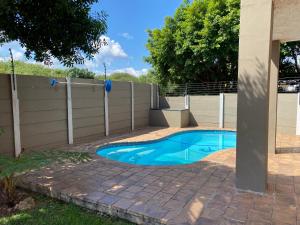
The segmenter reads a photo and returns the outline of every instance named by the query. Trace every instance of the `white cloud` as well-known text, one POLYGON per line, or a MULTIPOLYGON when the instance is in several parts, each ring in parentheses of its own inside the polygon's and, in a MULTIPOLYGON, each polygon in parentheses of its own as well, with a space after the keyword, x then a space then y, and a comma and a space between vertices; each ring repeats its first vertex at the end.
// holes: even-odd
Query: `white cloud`
POLYGON ((128 56, 120 44, 114 40, 111 39, 107 36, 102 36, 101 39, 105 39, 108 44, 107 46, 103 46, 95 56, 94 54, 94 59, 92 60, 87 60, 85 61, 85 65, 88 69, 92 70, 96 68, 102 67, 102 65, 104 62, 108 64, 109 66, 114 60, 118 59, 127 58, 128 56))
POLYGON ((134 76, 138 77, 147 73, 148 71, 148 69, 144 68, 140 70, 137 70, 131 67, 126 68, 118 69, 111 71, 109 71, 109 74, 116 73, 128 73, 134 76))
MULTIPOLYGON (((13 58, 16 62, 16 60, 19 61, 23 61, 24 59, 24 53, 23 53, 19 51, 12 50, 13 58)), ((0 61, 10 61, 11 59, 11 57, 9 56, 3 56, 5 57, 0 57, 0 61)))
MULTIPOLYGON (((115 61, 119 59, 127 59, 129 58, 127 54, 119 42, 116 41, 107 36, 102 36, 101 39, 105 38, 105 39, 108 44, 107 46, 103 46, 97 54, 95 55, 93 60, 86 60, 83 65, 74 65, 80 68, 86 68, 97 73, 103 73, 103 63, 105 62, 108 67, 115 61)), ((11 48, 15 59, 16 60, 26 61, 27 63, 38 64, 42 64, 44 63, 37 62, 32 59, 27 60, 24 54, 25 53, 25 49, 21 47, 18 42, 14 41, 14 42, 7 43, 1 46, 0 47, 0 61, 9 61, 10 57, 8 49, 11 48)), ((136 70, 133 68, 125 68, 117 71, 121 72, 127 72, 135 76, 138 76, 142 74, 146 73, 146 69, 140 70, 136 70)), ((63 68, 63 66, 56 58, 52 58, 52 63, 51 68, 63 68)))
POLYGON ((14 60, 24 60, 25 56, 24 58, 24 52, 20 51, 19 51, 12 49, 12 52, 14 60))
POLYGON ((127 56, 127 55, 119 43, 115 41, 110 39, 110 38, 106 36, 102 36, 101 38, 105 38, 105 39, 108 44, 108 45, 101 48, 99 53, 96 55, 99 57, 103 57, 101 58, 107 57, 122 58, 126 58, 127 56))
POLYGON ((119 35, 126 39, 130 40, 133 39, 133 36, 126 32, 122 33, 119 35))
MULTIPOLYGON (((87 59, 85 63, 87 65, 85 66, 92 68, 97 67, 104 62, 108 63, 109 64, 116 59, 125 58, 129 57, 128 56, 120 44, 116 41, 107 36, 102 36, 101 39, 105 39, 108 44, 107 46, 103 46, 99 51, 99 53, 94 56, 94 60, 88 61, 87 59)), ((25 56, 24 55, 25 49, 20 46, 20 44, 16 41, 8 43, 7 43, 1 46, 0 47, 0 60, 9 60, 10 58, 8 48, 11 48, 13 52, 14 58, 17 60, 25 60, 25 56)), ((57 66, 58 62, 52 59, 55 65, 57 66)))
POLYGON ((0 47, 0 61, 7 61, 11 60, 10 54, 9 51, 9 47, 10 49, 11 47, 14 60, 21 60, 21 61, 25 60, 24 52, 25 54, 25 49, 20 46, 18 42, 14 41, 15 42, 6 43, 1 46, 0 47))

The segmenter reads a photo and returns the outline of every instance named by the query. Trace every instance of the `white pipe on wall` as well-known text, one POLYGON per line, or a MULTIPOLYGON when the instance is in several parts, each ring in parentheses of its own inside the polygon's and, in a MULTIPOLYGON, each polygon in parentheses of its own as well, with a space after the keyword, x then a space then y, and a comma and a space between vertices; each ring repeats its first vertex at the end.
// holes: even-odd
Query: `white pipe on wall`
MULTIPOLYGON (((72 85, 77 85, 82 86, 80 85, 87 86, 104 86, 104 84, 99 84, 89 83, 85 83, 73 82, 72 85)), ((57 82, 57 84, 64 84, 64 85, 68 83, 66 82, 57 82)))

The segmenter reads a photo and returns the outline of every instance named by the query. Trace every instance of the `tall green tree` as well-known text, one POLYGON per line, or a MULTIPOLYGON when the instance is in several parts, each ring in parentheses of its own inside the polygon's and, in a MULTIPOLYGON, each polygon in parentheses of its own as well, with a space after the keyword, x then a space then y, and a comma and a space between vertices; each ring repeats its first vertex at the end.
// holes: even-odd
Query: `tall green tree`
MULTIPOLYGON (((149 35, 147 45, 150 55, 144 59, 153 66, 158 81, 163 84, 172 83, 203 82, 217 81, 236 80, 238 72, 238 58, 240 11, 240 0, 196 0, 192 1, 184 0, 183 4, 177 9, 173 17, 166 17, 164 25, 162 29, 156 29, 148 31, 149 35)), ((298 61, 300 54, 300 42, 294 42, 282 43, 281 47, 280 70, 281 77, 290 76, 294 74, 300 73, 300 66, 298 61)))
POLYGON ((193 82, 228 80, 236 79, 237 73, 239 30, 239 8, 240 0, 195 0, 191 2, 186 0, 176 11, 174 17, 167 17, 163 28, 148 31, 149 35, 147 47, 151 55, 145 59, 153 66, 161 83, 165 84, 168 82, 178 83, 193 82))
POLYGON ((98 52, 101 46, 99 39, 107 31, 106 16, 105 12, 99 12, 92 16, 90 12, 92 4, 99 0, 0 0, 0 44, 11 41, 18 41, 26 50, 25 54, 27 58, 33 57, 36 61, 47 62, 51 62, 51 58, 55 57, 62 63, 67 66, 71 66, 76 63, 83 63, 85 58, 91 59, 94 54, 98 52))

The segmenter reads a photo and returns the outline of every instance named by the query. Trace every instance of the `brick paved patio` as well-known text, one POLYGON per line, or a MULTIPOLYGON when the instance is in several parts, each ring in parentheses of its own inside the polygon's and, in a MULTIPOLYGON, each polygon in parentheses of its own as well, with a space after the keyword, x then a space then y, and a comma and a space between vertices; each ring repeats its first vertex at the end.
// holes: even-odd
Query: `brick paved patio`
MULTIPOLYGON (((241 192, 235 189, 235 149, 222 151, 209 156, 202 161, 191 165, 171 167, 143 167, 123 164, 98 157, 95 153, 95 149, 105 143, 123 141, 139 141, 159 138, 183 129, 170 128, 158 130, 149 128, 129 135, 118 136, 97 142, 75 146, 69 149, 80 151, 88 151, 92 153, 92 161, 81 164, 75 164, 53 165, 37 171, 33 171, 23 176, 20 182, 20 186, 64 200, 73 202, 84 207, 104 213, 124 218, 136 223, 155 224, 193 224, 202 225, 206 224, 221 225, 249 224, 258 225, 300 225, 300 154, 278 154, 269 157, 269 173, 268 192, 263 195, 252 193, 241 192)), ((277 146, 282 150, 300 149, 300 138, 280 135, 277 141, 277 146)))

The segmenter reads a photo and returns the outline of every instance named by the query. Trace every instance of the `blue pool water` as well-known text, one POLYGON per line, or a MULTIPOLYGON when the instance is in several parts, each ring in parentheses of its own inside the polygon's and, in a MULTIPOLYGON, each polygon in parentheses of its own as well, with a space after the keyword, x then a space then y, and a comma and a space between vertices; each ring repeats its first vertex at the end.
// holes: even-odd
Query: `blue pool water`
POLYGON ((180 132, 156 141, 133 143, 123 143, 115 145, 114 144, 105 146, 97 150, 98 155, 109 159, 130 164, 150 166, 167 166, 189 164, 196 162, 217 151, 230 148, 235 148, 236 144, 236 132, 231 131, 201 130, 194 131, 190 131, 180 132))

